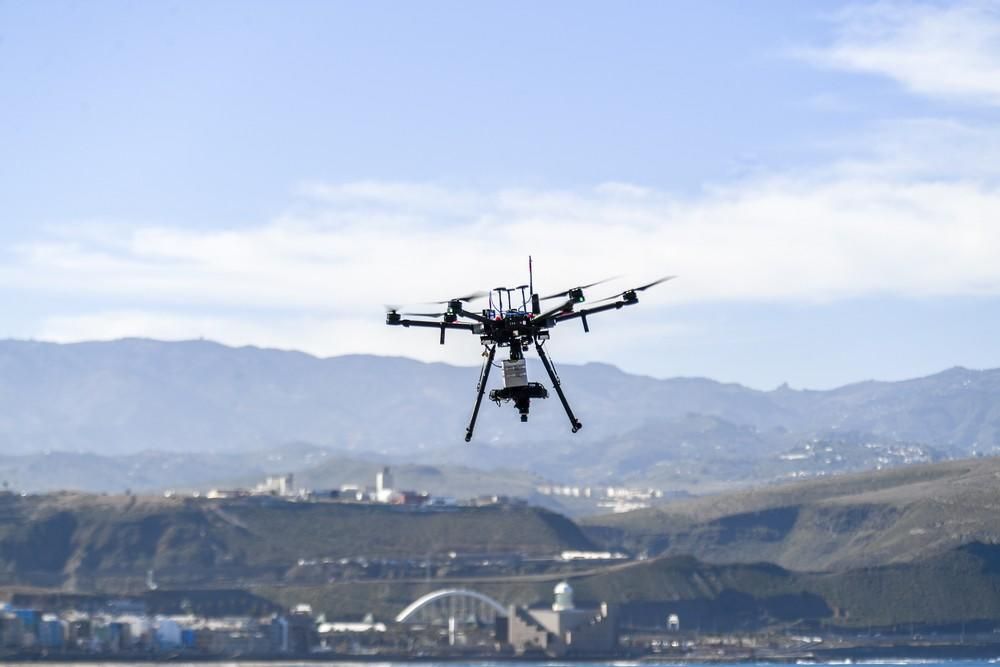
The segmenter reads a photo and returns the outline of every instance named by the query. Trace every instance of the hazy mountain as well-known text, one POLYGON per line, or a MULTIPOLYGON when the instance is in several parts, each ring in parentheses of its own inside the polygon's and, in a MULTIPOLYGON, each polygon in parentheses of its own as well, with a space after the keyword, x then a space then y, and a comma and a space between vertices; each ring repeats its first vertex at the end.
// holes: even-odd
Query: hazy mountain
MULTIPOLYGON (((350 356, 321 359, 297 352, 229 347, 205 341, 171 343, 133 339, 112 342, 63 345, 18 341, 0 341, 0 451, 9 456, 65 451, 125 457, 148 451, 191 452, 218 459, 152 463, 166 467, 196 465, 216 479, 231 462, 233 473, 226 479, 278 471, 258 455, 297 441, 375 460, 524 469, 558 481, 645 483, 709 491, 726 485, 924 461, 990 451, 1000 444, 1000 372, 957 369, 906 382, 865 382, 829 391, 759 390, 702 379, 658 379, 628 374, 605 364, 558 367, 570 400, 585 428, 571 436, 557 398, 534 402, 530 423, 521 425, 513 408, 484 403, 475 439, 469 446, 462 439, 474 398, 478 369, 371 356, 350 356)), ((121 462, 146 473, 149 460, 121 462)), ((545 378, 539 367, 528 368, 533 380, 545 378)), ((95 460, 80 456, 81 468, 95 460)))
POLYGON ((238 456, 231 452, 142 452, 134 454, 108 455, 60 451, 51 451, 38 454, 0 455, 0 480, 13 490, 35 493, 61 490, 122 493, 127 489, 137 493, 157 492, 172 488, 200 490, 229 485, 237 481, 244 485, 253 486, 273 474, 294 473, 315 467, 334 458, 330 451, 313 445, 292 444, 278 448, 250 451, 238 456))

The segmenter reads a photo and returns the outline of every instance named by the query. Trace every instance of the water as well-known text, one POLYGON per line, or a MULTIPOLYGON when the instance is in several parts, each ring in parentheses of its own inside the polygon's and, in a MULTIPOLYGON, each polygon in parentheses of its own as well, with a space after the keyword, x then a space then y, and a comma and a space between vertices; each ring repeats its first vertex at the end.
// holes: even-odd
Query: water
POLYGON ((762 667, 800 667, 804 664, 819 667, 840 667, 844 665, 868 665, 891 666, 919 665, 923 667, 997 667, 1000 661, 999 657, 987 660, 872 659, 820 661, 802 661, 794 663, 762 662, 719 662, 664 660, 579 661, 563 660, 528 661, 455 660, 449 661, 415 660, 411 662, 341 661, 238 661, 191 662, 175 661, 158 663, 152 662, 40 662, 0 662, 5 667, 64 667, 69 664, 79 667, 150 667, 156 665, 167 667, 273 667, 411 667, 415 664, 425 667, 461 667, 465 665, 472 667, 645 667, 649 666, 682 667, 689 665, 723 664, 738 664, 742 666, 758 665, 762 667))

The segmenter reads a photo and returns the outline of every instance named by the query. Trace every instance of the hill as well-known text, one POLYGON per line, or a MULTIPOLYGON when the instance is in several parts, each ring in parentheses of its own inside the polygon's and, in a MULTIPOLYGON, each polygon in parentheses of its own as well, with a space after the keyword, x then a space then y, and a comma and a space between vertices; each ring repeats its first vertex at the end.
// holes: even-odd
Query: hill
MULTIPOLYGON (((619 617, 631 626, 662 627, 667 614, 679 614, 682 628, 707 632, 755 630, 777 626, 796 627, 806 632, 823 627, 848 632, 883 630, 930 632, 945 630, 957 633, 962 624, 987 630, 1000 627, 1000 552, 996 546, 974 543, 920 561, 826 573, 793 572, 767 563, 709 564, 690 557, 663 557, 568 577, 580 606, 595 606, 604 600, 614 606, 619 617)), ((443 580, 420 581, 340 582, 317 586, 259 586, 255 593, 285 605, 307 602, 332 617, 359 617, 369 612, 382 619, 389 619, 422 594, 453 584, 443 580)), ((555 583, 565 576, 543 578, 461 580, 460 585, 490 595, 504 604, 532 605, 549 603, 555 583)))
POLYGON ((622 547, 669 555, 691 554, 714 563, 767 561, 799 571, 835 570, 923 560, 976 541, 988 543, 1000 543, 1000 458, 972 459, 784 484, 674 502, 666 506, 617 515, 584 519, 590 534, 622 547))
POLYGON ((283 606, 306 602, 336 618, 359 617, 370 611, 387 619, 424 592, 453 585, 476 589, 507 603, 528 604, 547 601, 557 580, 569 578, 582 604, 609 601, 634 624, 655 624, 667 613, 681 613, 684 625, 710 631, 802 624, 851 630, 866 627, 938 627, 963 623, 1000 628, 1000 488, 1000 459, 973 459, 807 481, 674 502, 662 508, 589 519, 583 529, 564 517, 542 509, 514 505, 431 510, 355 504, 290 502, 270 497, 219 500, 73 494, 34 496, 0 494, 0 586, 109 594, 145 591, 150 569, 162 591, 214 588, 242 589, 283 606), (545 559, 565 549, 600 549, 618 546, 650 552, 651 558, 607 564, 559 564, 545 559))
POLYGON ((595 546, 569 519, 538 508, 501 506, 423 511, 386 506, 331 503, 296 503, 267 498, 213 500, 70 494, 40 496, 0 495, 0 584, 45 586, 74 591, 100 590, 104 592, 145 589, 148 570, 154 570, 158 583, 171 588, 282 580, 309 562, 335 563, 341 559, 355 560, 363 569, 374 561, 484 552, 548 556, 566 549, 591 549, 595 546))

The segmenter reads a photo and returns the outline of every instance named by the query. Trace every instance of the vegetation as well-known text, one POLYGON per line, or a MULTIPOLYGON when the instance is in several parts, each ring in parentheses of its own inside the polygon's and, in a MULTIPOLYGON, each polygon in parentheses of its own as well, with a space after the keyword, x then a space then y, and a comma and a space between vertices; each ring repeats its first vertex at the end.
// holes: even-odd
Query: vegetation
POLYGON ((924 560, 974 541, 987 543, 1000 542, 1000 484, 1000 458, 969 460, 834 477, 673 502, 664 507, 582 520, 592 537, 618 546, 657 555, 694 555, 711 563, 772 562, 797 571, 838 570, 924 560))
POLYGON ((303 559, 392 558, 446 554, 450 552, 489 552, 552 555, 564 549, 589 549, 595 546, 569 519, 539 508, 494 506, 437 511, 374 505, 330 503, 294 503, 268 497, 230 500, 177 499, 71 494, 20 497, 0 494, 0 576, 2 583, 65 587, 70 590, 143 590, 148 570, 154 570, 159 583, 172 586, 238 584, 263 581, 279 581, 303 559))
POLYGON ((869 627, 923 627, 1000 621, 1000 492, 1000 460, 978 459, 811 481, 676 502, 666 507, 589 520, 584 530, 565 517, 538 508, 509 506, 431 510, 345 503, 297 503, 269 497, 219 500, 73 494, 34 496, 0 494, 0 585, 57 589, 65 593, 144 591, 147 571, 152 569, 162 592, 226 588, 250 591, 252 605, 308 603, 332 617, 393 616, 421 594, 444 587, 471 587, 508 604, 548 603, 554 583, 568 576, 582 604, 612 603, 632 623, 658 623, 666 613, 680 613, 688 627, 718 630, 801 623, 852 630, 869 627), (650 551, 651 558, 576 567, 530 569, 531 556, 551 556, 565 549, 619 548, 650 551), (449 553, 507 555, 515 566, 459 567, 449 553))

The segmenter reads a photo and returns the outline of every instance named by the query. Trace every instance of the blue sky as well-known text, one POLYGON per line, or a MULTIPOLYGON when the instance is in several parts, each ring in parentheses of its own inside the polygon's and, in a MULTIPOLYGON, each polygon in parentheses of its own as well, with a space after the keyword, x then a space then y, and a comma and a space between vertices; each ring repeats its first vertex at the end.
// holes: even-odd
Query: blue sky
POLYGON ((701 375, 758 386, 827 387, 868 378, 903 379, 959 364, 977 368, 1000 366, 1000 117, 1000 10, 996 3, 679 2, 653 3, 15 2, 0 1, 0 336, 65 341, 138 335, 170 339, 197 337, 302 350, 321 355, 367 352, 476 364, 478 343, 470 337, 439 348, 433 335, 384 327, 381 304, 417 302, 523 280, 526 254, 535 255, 540 286, 554 289, 625 273, 608 293, 670 273, 680 274, 637 307, 595 323, 592 334, 560 329, 551 350, 559 362, 604 361, 654 376, 701 375))

